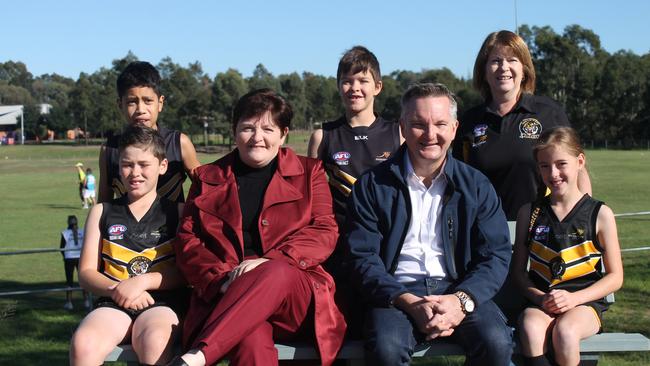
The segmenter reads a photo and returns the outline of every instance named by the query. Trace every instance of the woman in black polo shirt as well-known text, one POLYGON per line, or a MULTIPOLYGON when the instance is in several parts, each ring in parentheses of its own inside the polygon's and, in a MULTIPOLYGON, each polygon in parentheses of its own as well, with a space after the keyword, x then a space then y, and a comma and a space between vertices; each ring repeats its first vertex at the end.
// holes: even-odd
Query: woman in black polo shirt
MULTIPOLYGON (((469 110, 462 118, 454 144, 453 155, 480 170, 489 178, 501 199, 508 220, 516 220, 517 212, 521 206, 544 194, 546 190, 539 176, 532 153, 532 148, 543 130, 559 126, 570 126, 569 121, 562 107, 555 101, 547 97, 533 95, 535 88, 535 72, 530 53, 523 39, 514 33, 506 30, 492 33, 485 39, 475 61, 473 78, 475 86, 481 93, 486 102, 469 110)), ((579 185, 582 191, 591 194, 591 186, 588 175, 585 171, 579 178, 579 185)))

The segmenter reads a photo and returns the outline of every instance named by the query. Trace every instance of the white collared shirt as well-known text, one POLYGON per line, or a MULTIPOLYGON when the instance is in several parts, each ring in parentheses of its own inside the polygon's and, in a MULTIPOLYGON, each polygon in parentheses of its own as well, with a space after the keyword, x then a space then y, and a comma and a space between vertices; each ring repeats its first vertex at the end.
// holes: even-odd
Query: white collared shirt
POLYGON ((408 154, 405 154, 406 178, 412 209, 409 226, 398 260, 397 268, 394 275, 397 280, 402 283, 416 281, 427 277, 446 278, 446 268, 444 262, 444 252, 442 240, 442 224, 440 218, 442 210, 442 201, 447 184, 446 178, 441 167, 439 174, 433 180, 431 185, 427 188, 420 177, 416 175, 408 154))

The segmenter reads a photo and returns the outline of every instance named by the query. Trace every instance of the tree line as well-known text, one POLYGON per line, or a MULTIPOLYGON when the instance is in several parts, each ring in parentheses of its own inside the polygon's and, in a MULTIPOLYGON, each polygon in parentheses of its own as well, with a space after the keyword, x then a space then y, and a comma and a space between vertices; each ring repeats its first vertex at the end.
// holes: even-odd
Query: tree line
MULTIPOLYGON (((642 55, 622 50, 610 54, 601 47, 599 35, 578 25, 567 26, 560 35, 548 26, 542 27, 522 25, 518 31, 529 46, 537 74, 537 94, 550 96, 564 106, 571 122, 584 140, 621 140, 631 147, 637 141, 650 138, 650 52, 642 55)), ((260 63, 249 78, 233 67, 211 78, 197 61, 183 67, 167 56, 156 65, 162 76, 162 89, 166 99, 165 111, 161 115, 161 122, 170 127, 192 134, 202 134, 206 122, 210 133, 229 134, 229 120, 234 102, 249 90, 266 87, 279 91, 291 102, 295 113, 293 128, 308 129, 321 122, 334 119, 343 113, 334 77, 318 75, 309 72, 274 75, 260 63)), ((0 64, 0 105, 24 104, 25 131, 28 137, 41 136, 46 128, 61 134, 76 127, 87 129, 91 136, 101 137, 122 127, 123 122, 117 107, 116 78, 129 62, 137 60, 137 56, 130 52, 125 57, 112 61, 111 67, 103 67, 91 74, 81 73, 77 80, 55 74, 46 74, 34 77, 23 62, 9 61, 0 64), (40 102, 53 105, 50 114, 41 117, 37 106, 40 102)), ((397 70, 383 76, 383 90, 377 99, 375 110, 386 118, 396 120, 400 112, 399 100, 402 93, 411 83, 420 81, 444 83, 459 96, 459 115, 469 108, 482 102, 480 94, 472 88, 472 80, 456 76, 447 68, 416 71, 397 70)))

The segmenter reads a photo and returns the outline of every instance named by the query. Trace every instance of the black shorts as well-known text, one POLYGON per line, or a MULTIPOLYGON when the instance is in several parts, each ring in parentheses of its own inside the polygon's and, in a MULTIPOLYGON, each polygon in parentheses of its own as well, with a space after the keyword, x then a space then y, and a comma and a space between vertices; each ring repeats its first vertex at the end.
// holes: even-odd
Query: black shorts
MULTIPOLYGON (((601 333, 603 331, 602 324, 602 318, 603 314, 609 307, 607 303, 603 299, 598 301, 594 301, 581 304, 590 308, 594 311, 599 323, 599 329, 598 333, 601 333)), ((537 308, 543 311, 545 311, 539 306, 529 302, 528 307, 537 308)))
POLYGON ((151 291, 150 293, 154 300, 154 304, 144 309, 138 310, 124 308, 115 303, 110 297, 100 297, 95 301, 94 308, 107 307, 117 309, 129 315, 132 320, 134 320, 145 311, 154 307, 161 306, 165 306, 171 308, 181 320, 187 312, 191 290, 187 287, 182 289, 151 291))
POLYGON ((73 287, 74 284, 73 279, 73 273, 75 268, 76 268, 78 273, 79 259, 77 258, 73 258, 71 259, 64 259, 64 266, 66 278, 66 282, 68 287, 73 287))

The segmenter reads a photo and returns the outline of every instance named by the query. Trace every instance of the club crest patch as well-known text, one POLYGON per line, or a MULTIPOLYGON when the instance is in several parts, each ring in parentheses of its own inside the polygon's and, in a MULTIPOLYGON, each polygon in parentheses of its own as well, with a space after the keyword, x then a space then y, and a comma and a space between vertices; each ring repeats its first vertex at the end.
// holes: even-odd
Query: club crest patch
POLYGON ((519 125, 520 138, 525 139, 538 139, 542 131, 542 125, 537 119, 533 118, 526 118, 521 121, 519 125))
POLYGON ((349 152, 344 151, 340 151, 333 154, 332 157, 336 164, 340 166, 345 165, 349 165, 349 162, 351 155, 349 152))
POLYGON ((557 280, 561 280, 563 275, 566 271, 567 267, 565 262, 563 258, 558 256, 558 257, 553 258, 549 263, 549 269, 551 273, 553 279, 557 280))
POLYGON ((487 132, 488 126, 485 124, 475 125, 473 132, 473 138, 472 147, 477 147, 487 142, 487 132))
POLYGON ((152 263, 150 259, 143 256, 136 256, 128 262, 127 268, 128 274, 129 272, 129 277, 132 277, 147 273, 152 263))
POLYGON ((124 235, 125 232, 126 234, 127 228, 125 225, 120 224, 116 224, 114 225, 113 225, 108 228, 108 232, 109 240, 119 240, 123 239, 124 235))

